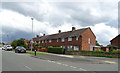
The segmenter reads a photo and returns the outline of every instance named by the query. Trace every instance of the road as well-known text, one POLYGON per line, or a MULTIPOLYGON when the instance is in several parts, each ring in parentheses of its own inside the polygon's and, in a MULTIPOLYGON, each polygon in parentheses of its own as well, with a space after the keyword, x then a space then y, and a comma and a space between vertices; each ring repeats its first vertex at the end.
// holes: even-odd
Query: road
POLYGON ((105 59, 103 58, 102 60, 100 59, 102 58, 95 60, 97 59, 89 58, 82 58, 78 61, 79 60, 74 58, 70 58, 59 56, 48 55, 44 55, 40 56, 40 58, 31 57, 31 55, 27 54, 21 54, 15 53, 11 51, 2 51, 2 71, 118 71, 118 66, 117 59, 105 59), (113 63, 101 62, 102 61, 103 61, 103 59, 105 60, 104 61, 108 61, 113 62, 113 63), (100 61, 99 61, 97 60, 101 60, 100 61))

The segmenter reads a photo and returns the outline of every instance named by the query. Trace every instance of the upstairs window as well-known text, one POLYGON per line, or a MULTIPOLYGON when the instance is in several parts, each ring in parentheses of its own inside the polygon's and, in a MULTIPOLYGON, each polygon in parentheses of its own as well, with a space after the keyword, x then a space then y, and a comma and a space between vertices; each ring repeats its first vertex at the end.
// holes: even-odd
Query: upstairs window
POLYGON ((88 44, 90 44, 90 38, 88 38, 88 44))
POLYGON ((77 42, 79 38, 80 37, 76 37, 77 42))
POLYGON ((60 40, 63 42, 66 40, 63 38, 60 40))
POLYGON ((57 39, 57 42, 59 42, 59 39, 57 39))
POLYGON ((39 41, 39 45, 41 42, 42 41, 39 41))
POLYGON ((68 37, 68 41, 72 41, 72 37, 68 37))
POLYGON ((44 43, 44 40, 41 42, 44 43))
POLYGON ((52 40, 49 40, 49 42, 52 42, 52 40))

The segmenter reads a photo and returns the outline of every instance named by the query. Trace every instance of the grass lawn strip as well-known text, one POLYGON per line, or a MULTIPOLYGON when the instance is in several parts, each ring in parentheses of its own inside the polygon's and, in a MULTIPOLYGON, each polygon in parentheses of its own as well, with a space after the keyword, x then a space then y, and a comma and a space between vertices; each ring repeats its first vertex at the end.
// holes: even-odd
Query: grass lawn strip
MULTIPOLYGON (((47 55, 47 53, 36 52, 36 55, 47 55)), ((31 54, 35 54, 35 52, 33 51, 26 51, 26 53, 31 54)))

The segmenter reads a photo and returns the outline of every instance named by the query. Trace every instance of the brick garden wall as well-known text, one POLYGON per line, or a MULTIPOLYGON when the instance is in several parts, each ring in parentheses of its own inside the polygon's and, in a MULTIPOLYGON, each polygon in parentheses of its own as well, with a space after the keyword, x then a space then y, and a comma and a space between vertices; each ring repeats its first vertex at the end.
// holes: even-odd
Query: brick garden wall
POLYGON ((116 57, 120 57, 120 54, 111 54, 99 53, 89 53, 77 52, 66 52, 67 55, 98 55, 111 56, 116 57))

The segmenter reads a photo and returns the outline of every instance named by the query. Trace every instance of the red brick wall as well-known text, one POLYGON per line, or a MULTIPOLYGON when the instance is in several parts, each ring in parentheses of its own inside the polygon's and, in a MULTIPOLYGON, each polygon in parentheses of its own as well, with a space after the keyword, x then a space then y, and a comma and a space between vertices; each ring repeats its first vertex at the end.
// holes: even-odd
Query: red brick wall
POLYGON ((89 51, 90 49, 91 44, 92 45, 96 45, 96 38, 94 34, 93 33, 89 27, 82 35, 82 50, 83 50, 89 51), (90 45, 88 42, 88 38, 90 38, 90 45))
POLYGON ((57 42, 57 39, 52 40, 52 42, 42 43, 39 45, 44 46, 52 46, 56 47, 65 46, 80 46, 81 48, 81 38, 80 36, 78 40, 76 40, 76 37, 72 37, 72 41, 68 41, 68 38, 65 38, 65 41, 63 42, 59 40, 59 42, 57 42))
POLYGON ((120 36, 119 36, 115 38, 111 41, 111 44, 114 46, 119 46, 120 48, 120 36))
MULTIPOLYGON (((96 41, 95 42, 96 38, 92 32, 90 28, 88 28, 82 35, 81 37, 80 35, 78 40, 76 40, 76 37, 72 37, 72 41, 68 41, 68 37, 63 39, 65 39, 65 41, 63 42, 59 40, 59 42, 57 42, 57 39, 52 40, 52 42, 48 42, 47 40, 47 43, 40 43, 41 46, 51 46, 56 47, 65 46, 79 46, 79 50, 89 50, 90 46, 91 45, 95 45, 96 41), (92 39, 91 40, 91 42, 92 43, 88 44, 88 38, 92 39)), ((67 48, 68 47, 66 47, 66 48, 67 48)))

